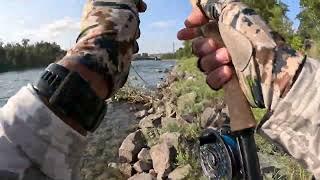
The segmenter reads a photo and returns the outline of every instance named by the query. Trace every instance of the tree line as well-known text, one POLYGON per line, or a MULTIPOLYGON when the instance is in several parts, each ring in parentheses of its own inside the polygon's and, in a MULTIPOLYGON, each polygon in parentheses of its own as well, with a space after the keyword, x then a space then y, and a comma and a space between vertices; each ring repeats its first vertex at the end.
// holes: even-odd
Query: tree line
POLYGON ((40 67, 45 66, 53 62, 62 57, 65 53, 58 44, 54 43, 46 42, 42 41, 31 44, 29 39, 24 39, 19 43, 8 43, 6 44, 0 41, 0 72, 3 72, 13 70, 24 69, 29 68, 40 67))
MULTIPOLYGON (((300 0, 301 13, 300 11, 296 19, 300 20, 300 26, 296 29, 293 25, 293 23, 286 15, 289 10, 288 5, 284 3, 280 0, 241 0, 245 3, 250 7, 256 10, 256 11, 268 24, 274 31, 279 33, 286 41, 290 45, 295 49, 305 53, 312 57, 320 58, 320 1, 310 0, 300 0)), ((182 48, 178 49, 175 53, 169 54, 171 59, 179 59, 183 57, 191 57, 192 55, 191 42, 185 41, 182 48)))

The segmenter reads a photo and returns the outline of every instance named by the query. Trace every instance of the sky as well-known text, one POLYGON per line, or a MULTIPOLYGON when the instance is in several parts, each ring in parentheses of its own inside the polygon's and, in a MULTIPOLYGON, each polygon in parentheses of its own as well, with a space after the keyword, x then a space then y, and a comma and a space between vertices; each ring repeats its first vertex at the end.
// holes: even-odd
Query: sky
MULTIPOLYGON (((0 18, 0 39, 4 42, 19 42, 24 38, 28 38, 33 42, 42 40, 52 42, 56 42, 65 49, 70 48, 74 43, 79 31, 80 20, 82 12, 82 8, 85 0, 11 0, 2 2, 0 8, 1 15, 0 18)), ((151 53, 164 53, 173 51, 173 46, 177 49, 183 44, 176 39, 176 34, 179 29, 183 27, 183 22, 191 10, 191 6, 188 0, 144 0, 148 5, 148 11, 141 15, 141 30, 142 34, 139 40, 140 48, 140 53, 144 52, 151 53)), ((289 5, 289 10, 288 17, 294 22, 294 26, 298 28, 299 22, 295 18, 299 10, 299 0, 283 0, 283 2, 289 5)))

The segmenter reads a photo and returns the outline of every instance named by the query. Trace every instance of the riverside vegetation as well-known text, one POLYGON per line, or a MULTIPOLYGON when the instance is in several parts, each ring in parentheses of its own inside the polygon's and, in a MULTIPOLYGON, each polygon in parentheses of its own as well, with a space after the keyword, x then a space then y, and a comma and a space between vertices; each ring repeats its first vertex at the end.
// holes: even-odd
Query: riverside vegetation
MULTIPOLYGON (((115 179, 128 179, 133 180, 144 179, 154 179, 158 178, 167 179, 207 179, 203 176, 198 155, 198 149, 199 145, 198 138, 204 129, 210 127, 216 128, 221 127, 228 118, 228 112, 223 102, 223 91, 213 91, 206 85, 204 77, 200 71, 196 68, 196 58, 179 59, 177 67, 173 70, 157 92, 152 94, 139 91, 129 88, 122 90, 113 100, 123 100, 144 105, 136 110, 135 115, 138 120, 128 136, 123 141, 119 147, 117 159, 105 166, 119 172, 120 176, 115 177, 115 179)), ((287 179, 292 180, 297 179, 302 180, 311 178, 311 175, 285 153, 258 135, 256 135, 256 139, 261 166, 262 171, 265 179, 287 179)), ((265 112, 265 110, 252 109, 258 122, 265 112)))

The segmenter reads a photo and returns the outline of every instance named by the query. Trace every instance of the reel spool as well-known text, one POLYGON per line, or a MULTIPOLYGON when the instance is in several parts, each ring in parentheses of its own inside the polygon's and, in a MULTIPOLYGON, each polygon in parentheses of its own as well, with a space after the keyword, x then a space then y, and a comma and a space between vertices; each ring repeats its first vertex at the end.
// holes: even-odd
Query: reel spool
POLYGON ((242 173, 241 172, 239 157, 240 157, 236 139, 229 134, 223 134, 213 129, 207 129, 205 131, 200 139, 200 154, 201 166, 205 175, 212 180, 223 180, 240 179, 242 173))

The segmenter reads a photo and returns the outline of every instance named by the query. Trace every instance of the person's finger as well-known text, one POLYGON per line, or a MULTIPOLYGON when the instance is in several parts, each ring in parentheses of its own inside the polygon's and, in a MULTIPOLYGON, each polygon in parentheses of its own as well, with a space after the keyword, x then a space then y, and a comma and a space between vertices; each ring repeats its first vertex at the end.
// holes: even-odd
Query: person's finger
POLYGON ((188 18, 187 18, 185 22, 185 26, 189 28, 201 26, 209 22, 208 18, 204 15, 203 15, 202 11, 198 8, 193 8, 192 12, 191 13, 188 18))
POLYGON ((178 32, 177 37, 180 40, 190 40, 203 35, 202 34, 202 33, 200 29, 198 28, 185 28, 183 29, 182 29, 178 32))
POLYGON ((195 55, 201 58, 202 57, 214 52, 219 48, 220 48, 218 44, 211 38, 197 38, 199 39, 195 39, 192 44, 192 50, 195 55))
POLYGON ((147 9, 147 4, 143 1, 142 0, 140 4, 139 2, 138 9, 138 11, 141 12, 145 12, 147 9))
POLYGON ((232 68, 230 66, 224 65, 226 66, 221 66, 221 67, 213 71, 209 74, 208 75, 206 81, 207 79, 207 84, 214 90, 218 90, 222 88, 229 80, 231 80, 233 74, 232 73, 232 68))
POLYGON ((231 63, 231 59, 228 52, 226 48, 221 48, 216 51, 201 58, 199 60, 198 64, 200 69, 204 72, 209 73, 220 67, 228 64, 231 63))

